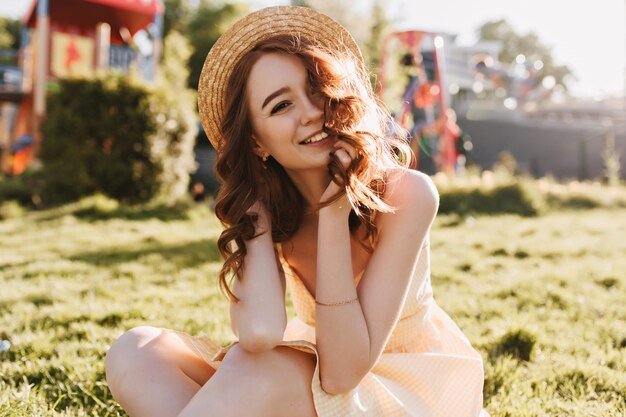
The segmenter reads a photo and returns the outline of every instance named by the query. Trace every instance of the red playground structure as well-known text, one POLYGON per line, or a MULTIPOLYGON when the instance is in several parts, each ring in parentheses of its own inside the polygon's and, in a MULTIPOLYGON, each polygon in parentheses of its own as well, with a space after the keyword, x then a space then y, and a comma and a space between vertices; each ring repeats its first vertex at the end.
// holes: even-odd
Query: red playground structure
POLYGON ((460 130, 456 123, 456 117, 449 105, 445 77, 444 39, 435 33, 419 31, 404 31, 391 33, 384 42, 379 75, 379 97, 387 102, 400 99, 397 94, 392 98, 387 97, 391 82, 397 80, 399 74, 405 74, 407 78, 401 97, 402 106, 393 111, 397 120, 409 133, 408 139, 417 161, 416 169, 431 174, 441 171, 454 172, 458 155, 456 143, 460 135, 460 130))
POLYGON ((31 0, 30 6, 22 18, 21 43, 16 64, 10 68, 14 76, 11 84, 0 83, 0 172, 15 175, 23 173, 34 161, 43 138, 39 129, 46 113, 46 97, 49 92, 57 90, 60 79, 75 77, 91 77, 108 72, 127 74, 134 70, 136 76, 148 82, 154 80, 161 52, 164 5, 162 0, 31 0))

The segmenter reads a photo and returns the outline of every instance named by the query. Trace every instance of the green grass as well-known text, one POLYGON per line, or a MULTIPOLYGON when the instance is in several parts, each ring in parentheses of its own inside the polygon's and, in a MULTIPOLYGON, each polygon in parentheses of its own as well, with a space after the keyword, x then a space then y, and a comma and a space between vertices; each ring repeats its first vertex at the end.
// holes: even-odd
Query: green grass
MULTIPOLYGON (((0 221, 0 339, 11 341, 10 349, 0 354, 0 416, 125 416, 112 399, 104 381, 103 359, 107 347, 126 330, 141 324, 168 327, 194 333, 207 332, 222 344, 233 340, 227 321, 227 304, 216 288, 215 277, 221 265, 215 245, 220 227, 210 210, 201 207, 179 211, 162 208, 125 209, 98 198, 52 210, 32 212, 5 205, 5 219, 0 221)), ((477 216, 439 215, 431 235, 432 277, 436 300, 455 320, 485 358, 485 405, 492 416, 623 416, 626 412, 626 276, 626 209, 595 208, 586 210, 552 211, 533 218, 515 215, 477 216)))

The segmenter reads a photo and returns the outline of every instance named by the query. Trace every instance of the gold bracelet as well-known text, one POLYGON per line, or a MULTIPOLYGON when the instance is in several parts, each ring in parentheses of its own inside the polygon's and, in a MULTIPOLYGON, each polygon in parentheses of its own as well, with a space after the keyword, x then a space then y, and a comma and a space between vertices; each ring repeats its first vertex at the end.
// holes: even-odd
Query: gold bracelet
POLYGON ((332 303, 324 303, 320 302, 316 299, 315 301, 317 305, 324 306, 340 306, 350 304, 358 301, 358 297, 355 298, 351 300, 349 300, 332 303))

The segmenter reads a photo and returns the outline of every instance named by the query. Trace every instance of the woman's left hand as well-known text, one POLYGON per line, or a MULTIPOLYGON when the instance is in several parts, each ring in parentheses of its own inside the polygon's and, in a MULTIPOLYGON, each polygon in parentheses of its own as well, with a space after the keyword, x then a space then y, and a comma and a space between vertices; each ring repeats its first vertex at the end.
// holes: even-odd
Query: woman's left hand
MULTIPOLYGON (((343 140, 337 140, 334 146, 336 149, 334 153, 344 168, 347 169, 355 158, 356 160, 357 152, 353 147, 343 140)), ((320 214, 323 212, 347 218, 352 208, 347 196, 345 193, 339 199, 332 204, 321 209, 320 214)), ((320 202, 326 201, 340 191, 341 187, 332 180, 320 198, 320 202)))

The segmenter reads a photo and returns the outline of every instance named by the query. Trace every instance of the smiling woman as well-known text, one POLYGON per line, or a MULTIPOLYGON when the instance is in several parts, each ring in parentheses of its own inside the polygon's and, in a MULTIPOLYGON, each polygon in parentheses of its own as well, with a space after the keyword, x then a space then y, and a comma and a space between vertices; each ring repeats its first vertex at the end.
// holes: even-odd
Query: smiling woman
MULTIPOLYGON (((385 185, 383 172, 386 167, 407 166, 411 158, 404 138, 382 134, 391 118, 380 109, 365 86, 370 86, 360 57, 355 66, 353 53, 342 48, 343 56, 313 43, 306 38, 287 34, 269 37, 261 41, 235 65, 226 89, 227 95, 221 133, 223 146, 217 160, 217 170, 224 182, 216 207, 217 215, 231 227, 224 232, 219 242, 234 241, 239 249, 245 247, 244 241, 251 238, 252 234, 240 236, 253 230, 245 211, 255 201, 260 201, 274 222, 273 238, 277 242, 287 241, 301 225, 303 214, 309 209, 317 209, 340 198, 344 188, 348 198, 356 203, 349 223, 352 233, 361 225, 364 241, 374 240, 378 225, 372 220, 375 212, 388 212, 391 208, 381 199, 385 185), (327 189, 330 174, 338 183, 327 189), (348 159, 345 167, 340 160, 342 156, 348 159)), ((222 288, 233 296, 224 280, 226 271, 238 272, 243 250, 230 251, 228 245, 222 245, 226 262, 220 278, 222 288)))
POLYGON ((430 281, 428 235, 438 207, 438 193, 429 177, 407 168, 412 160, 405 136, 375 100, 359 49, 349 33, 335 21, 307 7, 274 7, 258 11, 239 21, 220 38, 207 57, 199 85, 199 107, 203 125, 218 154, 217 171, 223 182, 217 198, 216 213, 225 227, 217 243, 224 262, 218 278, 221 289, 230 300, 231 325, 238 341, 221 349, 209 335, 194 336, 175 330, 141 327, 128 331, 111 347, 106 360, 107 380, 114 396, 131 416, 233 416, 372 417, 447 416, 478 417, 482 414, 483 361, 457 326, 434 302, 430 281), (284 299, 288 285, 297 317, 287 321, 284 299))

